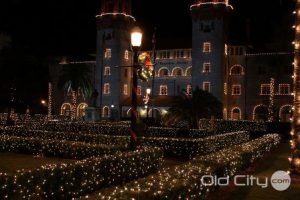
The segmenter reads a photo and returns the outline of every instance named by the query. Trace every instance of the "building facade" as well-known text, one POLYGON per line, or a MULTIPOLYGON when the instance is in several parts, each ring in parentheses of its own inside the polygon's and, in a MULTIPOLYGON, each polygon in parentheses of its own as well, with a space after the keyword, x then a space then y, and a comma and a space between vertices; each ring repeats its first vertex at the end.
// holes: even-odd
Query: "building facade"
MULTIPOLYGON (((191 5, 191 12, 193 25, 192 44, 191 49, 164 49, 156 51, 155 70, 155 77, 147 82, 139 81, 137 90, 138 98, 138 110, 141 117, 153 116, 158 117, 167 113, 173 97, 179 95, 184 91, 188 94, 192 94, 192 88, 198 87, 211 93, 219 99, 223 104, 224 119, 240 120, 244 119, 251 120, 267 120, 271 108, 276 119, 286 121, 290 119, 293 99, 292 88, 292 66, 293 54, 288 52, 252 53, 247 46, 235 46, 228 44, 228 19, 232 9, 227 0, 196 0, 195 4, 191 5), (147 94, 147 89, 152 89, 151 93, 147 94)), ((97 51, 95 61, 83 62, 93 68, 94 87, 99 91, 97 105, 103 118, 112 118, 117 119, 130 117, 132 77, 132 52, 130 44, 130 31, 135 23, 135 19, 131 14, 131 1, 121 0, 102 0, 101 12, 97 17, 97 51)), ((54 111, 66 115, 71 109, 69 99, 62 96, 63 92, 58 91, 53 96, 54 111)), ((59 73, 59 69, 66 63, 50 68, 54 77, 59 73)), ((89 106, 89 101, 81 99, 79 104, 82 108, 89 106)), ((78 108, 77 117, 84 115, 83 109, 78 108)))

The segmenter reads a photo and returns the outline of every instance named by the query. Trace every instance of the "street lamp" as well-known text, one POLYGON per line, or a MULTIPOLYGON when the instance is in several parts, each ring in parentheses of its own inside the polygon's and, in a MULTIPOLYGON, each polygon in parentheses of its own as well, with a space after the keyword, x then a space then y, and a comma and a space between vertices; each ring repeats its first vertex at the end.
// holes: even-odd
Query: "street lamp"
POLYGON ((146 94, 148 98, 147 105, 147 121, 149 117, 149 105, 151 90, 151 88, 147 88, 146 90, 146 94))
POLYGON ((132 96, 132 100, 131 105, 132 103, 131 114, 131 129, 130 131, 131 137, 130 148, 135 149, 137 142, 137 68, 139 67, 138 58, 138 51, 142 43, 142 30, 138 27, 137 26, 132 29, 131 34, 131 43, 133 51, 133 76, 132 92, 131 90, 132 96))

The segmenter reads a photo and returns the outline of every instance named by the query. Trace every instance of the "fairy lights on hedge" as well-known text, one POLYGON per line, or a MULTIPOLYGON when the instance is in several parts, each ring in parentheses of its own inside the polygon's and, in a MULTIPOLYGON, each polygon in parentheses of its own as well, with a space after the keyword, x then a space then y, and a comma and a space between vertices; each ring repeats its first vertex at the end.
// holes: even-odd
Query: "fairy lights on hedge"
POLYGON ((101 199, 105 200, 112 199, 141 199, 145 200, 152 199, 206 199, 210 192, 214 190, 214 187, 206 187, 201 184, 200 180, 203 175, 217 175, 222 177, 227 176, 231 177, 240 171, 246 169, 254 162, 279 144, 280 136, 276 134, 270 134, 252 141, 238 145, 204 156, 199 156, 190 162, 186 164, 179 165, 174 167, 164 169, 155 174, 131 182, 120 187, 114 187, 101 190, 95 195, 83 197, 80 199, 101 199))
POLYGON ((0 136, 0 151, 11 152, 38 155, 52 156, 56 157, 77 159, 81 159, 90 157, 95 156, 100 156, 113 154, 119 151, 123 151, 128 150, 127 146, 118 145, 88 144, 81 142, 54 140, 24 137, 20 137, 3 135, 4 136, 0 136))
POLYGON ((197 155, 202 155, 210 153, 218 150, 224 148, 237 144, 249 141, 250 136, 248 132, 244 132, 236 132, 219 135, 213 136, 197 139, 173 138, 167 138, 157 137, 159 138, 143 137, 139 138, 140 143, 145 146, 147 146, 163 148, 166 155, 185 158, 190 159, 197 155))
POLYGON ((162 160, 162 151, 154 148, 151 149, 145 148, 137 151, 124 153, 96 158, 92 158, 77 162, 73 164, 46 165, 36 170, 20 170, 14 174, 10 175, 4 173, 0 173, 0 182, 2 186, 0 189, 0 199, 69 199, 90 193, 96 190, 104 187, 122 183, 141 177, 145 176, 152 172, 157 170, 162 160))

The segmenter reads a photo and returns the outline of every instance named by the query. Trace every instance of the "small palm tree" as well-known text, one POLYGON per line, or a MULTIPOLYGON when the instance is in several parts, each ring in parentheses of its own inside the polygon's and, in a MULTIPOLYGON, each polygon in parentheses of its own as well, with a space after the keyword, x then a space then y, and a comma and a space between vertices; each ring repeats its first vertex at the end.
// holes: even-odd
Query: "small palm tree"
POLYGON ((92 92, 91 74, 91 70, 90 69, 87 65, 81 64, 67 64, 63 66, 63 68, 62 73, 59 79, 58 84, 59 89, 62 89, 68 93, 72 93, 72 110, 71 119, 74 120, 76 116, 77 100, 77 99, 79 92, 84 98, 88 98, 91 96, 92 92))
POLYGON ((222 117, 222 105, 220 101, 210 93, 205 91, 201 90, 197 87, 193 92, 192 95, 183 94, 175 99, 171 107, 170 107, 168 115, 166 117, 167 121, 171 122, 184 121, 188 121, 190 128, 198 128, 199 124, 198 123, 200 119, 205 118, 210 119, 212 115, 217 118, 222 117))

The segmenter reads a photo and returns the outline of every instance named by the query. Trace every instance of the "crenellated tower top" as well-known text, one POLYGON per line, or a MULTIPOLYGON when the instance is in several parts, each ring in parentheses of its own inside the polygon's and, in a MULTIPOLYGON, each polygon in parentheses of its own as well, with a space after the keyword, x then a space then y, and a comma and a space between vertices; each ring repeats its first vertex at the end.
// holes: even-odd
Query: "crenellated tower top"
POLYGON ((132 12, 131 0, 102 0, 101 3, 101 10, 99 14, 98 16, 97 14, 97 18, 99 17, 112 15, 115 16, 123 16, 133 18, 131 19, 135 20, 133 16, 132 15, 131 16, 132 12))

